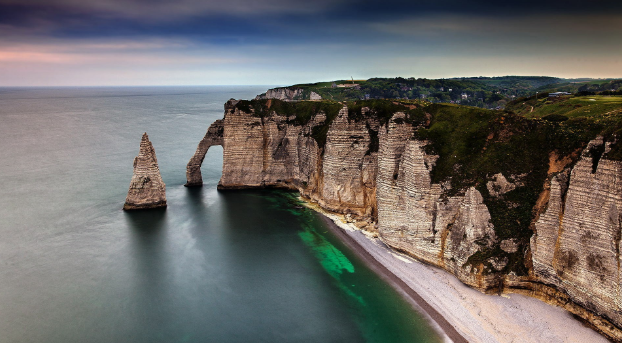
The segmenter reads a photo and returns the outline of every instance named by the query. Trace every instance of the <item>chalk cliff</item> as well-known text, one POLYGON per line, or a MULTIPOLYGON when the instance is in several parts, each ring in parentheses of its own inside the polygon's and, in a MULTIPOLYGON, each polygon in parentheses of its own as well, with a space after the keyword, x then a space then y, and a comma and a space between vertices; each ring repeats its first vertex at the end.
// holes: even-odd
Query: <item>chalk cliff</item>
POLYGON ((564 307, 582 318, 612 339, 622 342, 622 301, 620 295, 620 209, 622 205, 622 162, 607 158, 611 143, 587 129, 579 132, 585 123, 580 122, 570 131, 556 123, 528 119, 506 113, 451 106, 388 102, 360 102, 344 104, 324 102, 283 102, 273 99, 258 99, 251 101, 229 101, 225 106, 225 119, 212 124, 188 167, 188 184, 201 184, 195 174, 209 145, 220 144, 224 149, 223 172, 218 189, 276 187, 296 190, 325 209, 343 214, 358 226, 377 235, 385 243, 422 261, 445 269, 470 286, 489 292, 521 292, 564 307))
POLYGON ((538 281, 550 285, 564 292, 574 302, 609 321, 599 320, 599 326, 611 330, 610 334, 620 340, 622 337, 613 326, 619 327, 622 322, 622 308, 620 262, 620 247, 622 196, 622 162, 609 160, 606 156, 610 149, 610 142, 604 142, 601 136, 588 144, 575 166, 551 175, 549 190, 545 196, 546 209, 535 223, 535 232, 531 239, 534 273, 538 281))
POLYGON ((161 177, 155 152, 152 144, 149 140, 147 133, 144 133, 141 140, 139 154, 134 160, 134 170, 127 196, 123 209, 128 210, 148 209, 166 207, 165 185, 161 177))
MULTIPOLYGON (((490 220, 490 214, 479 191, 470 186, 464 195, 445 197, 442 185, 432 183, 430 173, 438 156, 427 155, 422 148, 427 144, 418 140, 410 140, 408 136, 403 138, 405 128, 399 128, 392 121, 380 137, 380 156, 377 192, 379 233, 383 241, 394 248, 408 253, 428 263, 440 266, 456 275, 465 283, 484 290, 490 287, 496 277, 495 273, 482 265, 469 263, 468 259, 483 248, 489 248, 497 239, 490 220)), ((503 261, 493 261, 501 265, 503 261)))
POLYGON ((317 93, 313 91, 305 91, 304 89, 298 88, 283 87, 279 88, 269 89, 266 93, 259 95, 254 99, 258 100, 273 99, 284 101, 311 100, 322 100, 322 97, 317 93))

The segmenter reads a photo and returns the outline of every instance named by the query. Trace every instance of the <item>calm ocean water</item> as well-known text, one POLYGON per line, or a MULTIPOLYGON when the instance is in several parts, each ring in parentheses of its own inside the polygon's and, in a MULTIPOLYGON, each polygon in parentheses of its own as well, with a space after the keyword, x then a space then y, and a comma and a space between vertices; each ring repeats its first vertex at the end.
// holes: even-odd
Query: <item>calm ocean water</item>
POLYGON ((0 89, 0 342, 417 342, 439 342, 437 335, 405 301, 333 236, 315 212, 296 207, 296 194, 276 191, 216 192, 222 164, 222 148, 214 147, 208 153, 203 168, 205 186, 201 189, 185 189, 185 166, 210 123, 223 116, 223 104, 230 98, 252 98, 269 87, 199 87, 0 89), (125 213, 121 210, 132 173, 132 162, 138 151, 141 134, 146 131, 154 145, 163 178, 167 186, 168 210, 156 212, 125 213))

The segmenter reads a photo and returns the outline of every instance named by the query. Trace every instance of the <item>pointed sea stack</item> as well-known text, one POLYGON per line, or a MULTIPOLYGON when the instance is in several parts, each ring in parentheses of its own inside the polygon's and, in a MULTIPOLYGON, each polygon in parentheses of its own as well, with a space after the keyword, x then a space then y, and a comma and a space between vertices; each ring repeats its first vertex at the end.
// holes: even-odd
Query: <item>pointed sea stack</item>
POLYGON ((140 150, 138 155, 134 160, 134 170, 129 189, 125 204, 123 208, 125 210, 149 209, 166 207, 165 185, 161 177, 154 148, 149 140, 147 133, 144 133, 140 144, 140 150))

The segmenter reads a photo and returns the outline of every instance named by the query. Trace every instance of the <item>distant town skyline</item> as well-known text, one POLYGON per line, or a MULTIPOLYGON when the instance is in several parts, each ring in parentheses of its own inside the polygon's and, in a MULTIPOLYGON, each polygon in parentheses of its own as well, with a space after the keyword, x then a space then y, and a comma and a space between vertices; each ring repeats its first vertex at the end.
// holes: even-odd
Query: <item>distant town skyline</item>
POLYGON ((609 0, 590 2, 580 1, 546 2, 531 0, 502 3, 487 0, 463 1, 450 0, 439 3, 417 1, 319 0, 315 2, 274 0, 245 0, 215 1, 181 0, 176 1, 120 0, 83 1, 75 0, 0 0, 0 86, 227 85, 259 84, 264 85, 283 85, 341 79, 366 79, 372 77, 414 77, 436 78, 517 75, 537 75, 563 77, 622 78, 622 45, 618 42, 622 29, 622 2, 609 0))

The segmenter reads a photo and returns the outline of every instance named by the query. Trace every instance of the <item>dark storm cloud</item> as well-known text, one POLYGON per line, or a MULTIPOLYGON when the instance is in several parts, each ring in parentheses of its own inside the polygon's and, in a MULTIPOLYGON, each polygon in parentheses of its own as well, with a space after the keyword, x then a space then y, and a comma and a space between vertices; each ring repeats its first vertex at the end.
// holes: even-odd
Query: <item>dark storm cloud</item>
POLYGON ((49 36, 63 38, 165 37, 178 36, 220 44, 244 44, 250 42, 267 43, 279 40, 287 41, 300 39, 312 27, 318 28, 313 34, 318 36, 336 26, 318 22, 325 5, 320 1, 310 6, 303 3, 282 2, 274 0, 257 1, 247 4, 241 1, 230 1, 228 6, 222 6, 224 2, 204 3, 189 0, 176 2, 113 1, 75 4, 71 1, 33 1, 27 5, 4 0, 0 0, 0 39, 10 39, 12 35, 21 38, 49 36))
MULTIPOLYGON (((34 30, 40 35, 70 38, 134 36, 183 36, 224 44, 246 44, 254 41, 287 43, 298 40, 336 41, 379 38, 386 39, 386 32, 375 32, 369 29, 371 23, 388 23, 433 17, 443 21, 443 16, 516 17, 537 15, 541 17, 566 15, 571 16, 593 15, 605 13, 610 16, 622 13, 622 2, 610 0, 596 1, 543 1, 539 0, 505 1, 459 1, 455 0, 439 1, 366 1, 248 0, 210 1, 186 0, 171 1, 165 0, 110 0, 90 1, 68 0, 0 0, 0 27, 5 37, 26 28, 34 30)), ((523 28, 518 26, 511 28, 520 32, 523 28)))
POLYGON ((286 84, 353 76, 359 78, 386 76, 444 77, 482 75, 536 75, 613 77, 622 69, 622 45, 618 43, 622 28, 622 1, 499 1, 477 0, 473 1, 321 0, 221 0, 215 1, 183 0, 0 0, 0 85, 253 84, 286 84))
POLYGON ((370 20, 375 18, 392 19, 398 19, 408 16, 422 16, 432 14, 476 15, 493 16, 516 16, 540 14, 558 15, 567 14, 573 14, 577 15, 605 13, 612 14, 622 14, 622 1, 612 0, 580 1, 576 0, 562 1, 557 0, 553 1, 535 0, 505 1, 481 0, 469 1, 455 0, 433 1, 414 1, 385 0, 381 1, 364 1, 353 3, 341 3, 337 10, 347 16, 353 16, 360 19, 370 20))

